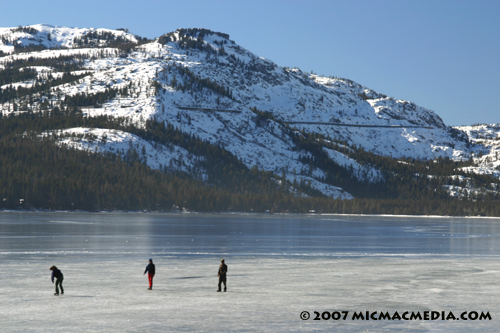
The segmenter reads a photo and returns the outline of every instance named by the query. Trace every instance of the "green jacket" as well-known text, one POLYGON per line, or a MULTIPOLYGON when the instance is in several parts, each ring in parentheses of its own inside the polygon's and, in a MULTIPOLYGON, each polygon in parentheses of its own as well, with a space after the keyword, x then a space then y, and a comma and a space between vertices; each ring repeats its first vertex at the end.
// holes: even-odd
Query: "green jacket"
POLYGON ((226 264, 222 264, 219 266, 218 275, 220 277, 225 277, 228 269, 226 264))

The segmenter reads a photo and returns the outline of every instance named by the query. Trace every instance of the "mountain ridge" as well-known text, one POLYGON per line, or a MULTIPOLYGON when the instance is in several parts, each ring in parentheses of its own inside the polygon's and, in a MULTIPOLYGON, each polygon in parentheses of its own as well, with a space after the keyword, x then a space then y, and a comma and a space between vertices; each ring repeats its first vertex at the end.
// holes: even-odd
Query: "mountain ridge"
MULTIPOLYGON (((473 128, 447 126, 435 112, 407 101, 392 98, 347 79, 320 76, 293 68, 281 67, 270 60, 257 56, 229 39, 229 35, 204 29, 180 29, 151 40, 136 36, 125 30, 67 28, 45 25, 35 25, 27 27, 0 28, 1 49, 0 65, 4 70, 31 59, 61 59, 75 57, 83 64, 71 70, 47 66, 21 66, 18 72, 35 71, 30 79, 0 85, 5 95, 14 86, 30 90, 50 75, 56 83, 63 82, 64 75, 73 81, 52 86, 47 93, 32 94, 31 103, 26 95, 2 101, 0 107, 4 115, 20 112, 39 112, 55 105, 64 108, 72 104, 87 116, 105 116, 125 118, 142 128, 148 120, 168 123, 184 132, 227 150, 250 168, 271 172, 292 183, 305 183, 329 198, 352 199, 353 195, 338 185, 330 171, 321 167, 319 162, 303 162, 319 158, 296 144, 297 135, 315 136, 329 162, 347 170, 358 182, 371 183, 387 181, 381 168, 355 159, 333 147, 357 147, 376 155, 405 160, 429 160, 443 158, 464 162, 471 160, 473 164, 455 172, 493 176, 492 181, 498 180, 498 145, 470 139, 473 128), (207 112, 188 109, 237 110, 241 113, 207 112), (94 96, 99 102, 81 102, 84 96, 94 96), (342 124, 380 127, 349 127, 342 124)), ((157 170, 183 159, 187 164, 172 169, 188 172, 197 158, 176 147, 172 150, 156 148, 139 138, 109 130, 79 127, 64 129, 65 138, 58 143, 69 147, 94 151, 127 153, 126 145, 142 150, 149 166, 157 170), (81 137, 85 133, 92 133, 97 139, 92 142, 81 137)), ((465 178, 461 183, 463 191, 474 187, 465 178)), ((491 124, 491 140, 495 140, 500 132, 491 124)), ((449 196, 457 196, 458 190, 448 190, 449 196)))

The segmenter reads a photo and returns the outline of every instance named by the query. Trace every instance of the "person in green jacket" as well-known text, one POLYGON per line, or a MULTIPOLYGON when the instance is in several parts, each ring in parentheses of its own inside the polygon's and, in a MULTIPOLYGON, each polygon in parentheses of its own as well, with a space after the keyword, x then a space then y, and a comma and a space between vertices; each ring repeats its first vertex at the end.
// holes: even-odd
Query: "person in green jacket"
POLYGON ((221 285, 223 282, 224 286, 224 292, 228 291, 227 290, 226 283, 226 274, 228 269, 226 264, 225 263, 224 259, 222 259, 219 267, 218 274, 219 279, 218 288, 217 292, 221 292, 221 285))

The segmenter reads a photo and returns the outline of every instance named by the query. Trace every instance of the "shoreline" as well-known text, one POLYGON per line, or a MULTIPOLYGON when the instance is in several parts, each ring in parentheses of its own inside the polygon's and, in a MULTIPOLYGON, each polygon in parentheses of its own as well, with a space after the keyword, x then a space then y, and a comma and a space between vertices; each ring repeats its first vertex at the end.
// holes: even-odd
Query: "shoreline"
POLYGON ((207 212, 185 211, 174 211, 170 212, 162 211, 97 211, 95 212, 89 211, 53 210, 12 210, 2 209, 0 213, 33 213, 38 214, 42 213, 53 214, 63 213, 68 214, 141 214, 164 215, 187 215, 191 214, 195 215, 199 214, 214 215, 236 215, 273 216, 277 217, 282 216, 290 216, 297 217, 304 216, 311 217, 315 216, 320 217, 334 216, 353 217, 372 217, 417 218, 434 218, 449 219, 458 218, 491 219, 500 219, 500 216, 481 216, 475 215, 463 216, 441 215, 402 215, 380 214, 353 214, 331 213, 290 213, 248 212, 207 212))

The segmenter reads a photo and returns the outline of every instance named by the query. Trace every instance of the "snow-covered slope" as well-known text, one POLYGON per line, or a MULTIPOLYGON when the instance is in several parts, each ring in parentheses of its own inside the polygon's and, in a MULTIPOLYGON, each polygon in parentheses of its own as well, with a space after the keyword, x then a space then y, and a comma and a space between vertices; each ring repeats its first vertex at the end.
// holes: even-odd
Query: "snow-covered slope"
POLYGON ((471 149, 475 166, 464 168, 469 172, 480 174, 489 174, 493 175, 497 178, 500 178, 500 124, 481 124, 483 125, 463 126, 457 127, 457 129, 466 132, 473 145, 471 149))
POLYGON ((60 135, 60 144, 74 149, 88 150, 98 153, 110 152, 126 156, 129 152, 134 151, 138 158, 145 160, 150 167, 155 169, 175 171, 190 172, 196 163, 196 157, 191 154, 186 150, 180 147, 172 145, 167 147, 165 146, 155 146, 135 135, 125 132, 116 130, 89 128, 73 128, 50 133, 60 135))
POLYGON ((33 26, 10 28, 0 28, 0 51, 7 53, 13 53, 16 47, 39 46, 46 48, 71 48, 71 47, 87 45, 95 47, 101 47, 106 45, 113 41, 123 40, 127 40, 131 42, 137 42, 136 37, 124 30, 95 29, 91 28, 78 28, 60 27, 44 24, 31 25, 33 26))
MULTIPOLYGON (((296 69, 281 67, 269 60, 258 56, 238 45, 225 34, 202 29, 180 29, 143 44, 128 52, 115 48, 113 42, 122 41, 137 42, 138 38, 123 30, 85 29, 35 25, 22 28, 0 28, 0 50, 7 54, 0 58, 0 67, 21 59, 65 56, 78 54, 84 57, 84 70, 88 75, 72 83, 53 87, 51 96, 40 96, 56 104, 66 96, 101 93, 109 89, 118 89, 122 94, 99 106, 82 109, 86 115, 106 115, 128 118, 139 126, 149 119, 165 121, 186 132, 217 145, 223 146, 248 166, 287 175, 288 180, 306 181, 328 196, 347 198, 353 197, 341 189, 322 183, 326 172, 303 164, 300 157, 307 153, 298 149, 283 124, 293 122, 290 126, 363 148, 376 154, 401 158, 431 159, 438 157, 447 157, 457 160, 467 160, 473 155, 477 158, 479 143, 468 128, 452 128, 445 125, 440 117, 432 111, 409 102, 389 97, 346 79, 319 76, 296 69), (28 53, 14 53, 14 45, 42 45, 50 50, 32 51, 28 53), (278 122, 270 119, 262 121, 250 108, 269 112, 278 122), (203 111, 195 108, 240 111, 236 112, 203 111), (474 140, 471 148, 466 132, 474 140)), ((70 140, 66 142, 74 147, 114 151, 124 142, 133 142, 147 148, 148 162, 154 169, 184 155, 187 167, 192 156, 178 148, 154 152, 137 138, 103 129, 97 136, 107 136, 107 143, 98 146, 70 140)), ((380 171, 366 165, 362 165, 338 151, 326 150, 330 159, 338 164, 354 170, 354 175, 364 181, 380 181, 380 171)), ((37 68, 41 80, 48 72, 53 76, 63 75, 52 68, 37 68)), ((0 106, 4 114, 13 112, 8 103, 0 106)), ((86 129, 73 129, 66 132, 80 133, 86 129)), ((35 103, 30 106, 33 110, 42 108, 35 103)), ((498 165, 490 163, 488 167, 489 172, 498 165)), ((32 81, 16 83, 30 85, 32 81)))

